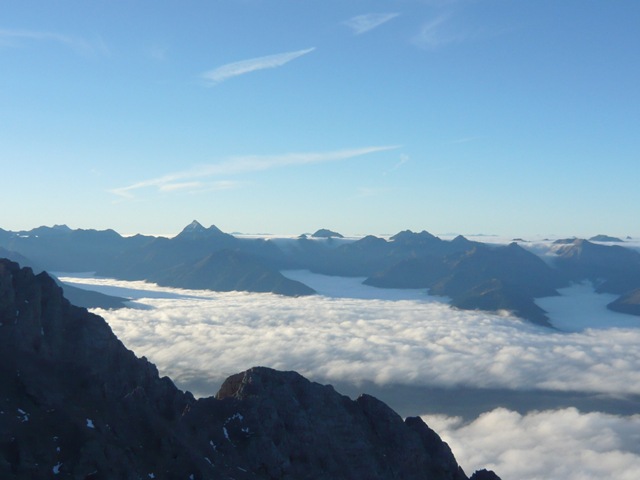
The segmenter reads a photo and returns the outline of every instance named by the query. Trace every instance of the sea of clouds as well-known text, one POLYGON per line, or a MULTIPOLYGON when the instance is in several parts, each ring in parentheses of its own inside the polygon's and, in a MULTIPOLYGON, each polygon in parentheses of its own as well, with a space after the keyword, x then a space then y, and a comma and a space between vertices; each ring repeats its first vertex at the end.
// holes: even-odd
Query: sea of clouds
POLYGON ((638 480, 640 470, 640 415, 622 416, 597 412, 583 413, 574 408, 530 412, 524 415, 504 408, 498 408, 481 415, 472 422, 466 423, 459 418, 439 415, 422 415, 423 419, 448 443, 461 466, 469 473, 481 468, 493 469, 504 480, 599 480, 603 479, 638 480))
MULTIPOLYGON (((225 377, 256 365, 296 371, 316 381, 361 384, 491 388, 524 391, 588 392, 605 396, 640 395, 640 318, 607 311, 605 307, 610 299, 594 294, 590 285, 578 285, 563 291, 563 296, 541 300, 557 330, 536 326, 510 316, 452 309, 445 302, 415 290, 385 290, 361 285, 361 279, 333 278, 298 271, 285 273, 317 289, 322 295, 298 298, 239 292, 224 293, 163 288, 148 283, 89 278, 60 278, 74 285, 132 298, 132 308, 111 311, 97 310, 127 347, 153 361, 162 373, 198 396, 213 395, 225 377)), ((481 467, 494 468, 505 480, 551 478, 573 479, 636 478, 640 468, 640 416, 625 416, 596 412, 584 413, 573 408, 521 413, 497 407, 468 422, 458 417, 425 414, 423 418, 449 442, 459 462, 469 472, 481 467)))

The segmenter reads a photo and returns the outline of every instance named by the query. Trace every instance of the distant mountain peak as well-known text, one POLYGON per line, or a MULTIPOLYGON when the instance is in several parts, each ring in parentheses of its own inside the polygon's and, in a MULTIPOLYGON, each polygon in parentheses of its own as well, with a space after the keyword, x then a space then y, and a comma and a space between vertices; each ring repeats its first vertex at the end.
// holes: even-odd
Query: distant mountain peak
POLYGON ((589 238, 590 241, 603 242, 611 242, 622 243, 625 241, 620 238, 607 235, 603 234, 599 234, 589 238))
POLYGON ((329 238, 333 237, 340 238, 345 238, 340 233, 327 229, 321 228, 311 235, 314 238, 329 238))
POLYGON ((404 230, 390 237, 390 241, 401 242, 422 242, 427 241, 440 240, 438 238, 425 230, 420 231, 422 232, 417 233, 410 230, 404 230))
POLYGON ((209 233, 223 234, 223 233, 219 228, 212 224, 205 230, 209 233))
POLYGON ((190 224, 185 227, 175 238, 185 239, 201 239, 213 237, 224 236, 229 235, 224 233, 219 229, 214 224, 207 228, 200 223, 196 220, 193 220, 190 224))
POLYGON ((467 238, 462 235, 457 235, 452 241, 452 243, 460 244, 465 243, 471 243, 467 238))
POLYGON ((183 229, 181 233, 192 232, 190 233, 197 232, 205 232, 206 228, 196 220, 193 220, 192 222, 183 229))
POLYGON ((389 238, 390 240, 394 241, 401 238, 415 235, 415 233, 411 230, 407 229, 397 233, 389 238))
POLYGON ((565 238, 556 240, 552 243, 555 245, 561 245, 572 244, 576 243, 580 240, 576 237, 573 237, 569 238, 565 238))

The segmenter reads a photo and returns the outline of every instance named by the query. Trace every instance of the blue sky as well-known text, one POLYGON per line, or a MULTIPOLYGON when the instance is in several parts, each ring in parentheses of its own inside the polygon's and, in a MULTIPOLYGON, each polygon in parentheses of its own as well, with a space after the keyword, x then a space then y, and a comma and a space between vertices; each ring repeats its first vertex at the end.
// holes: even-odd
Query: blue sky
POLYGON ((0 157, 2 175, 0 228, 15 230, 65 223, 74 228, 113 228, 122 233, 176 233, 194 218, 227 231, 296 234, 326 227, 348 234, 393 233, 407 228, 438 233, 491 233, 503 235, 640 235, 640 3, 600 1, 293 0, 147 1, 51 1, 4 0, 0 6, 0 157))

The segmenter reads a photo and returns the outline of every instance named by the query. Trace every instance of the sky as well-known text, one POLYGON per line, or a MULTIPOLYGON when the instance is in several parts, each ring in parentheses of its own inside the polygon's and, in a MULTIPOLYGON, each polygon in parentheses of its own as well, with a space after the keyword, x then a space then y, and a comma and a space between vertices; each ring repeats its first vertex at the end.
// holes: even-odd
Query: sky
POLYGON ((227 232, 295 234, 327 227, 347 235, 395 233, 405 229, 438 233, 526 235, 639 235, 640 161, 640 3, 628 1, 385 0, 296 0, 142 1, 5 0, 0 5, 0 163, 2 182, 0 228, 23 231, 42 225, 66 224, 73 228, 112 228, 121 233, 175 234, 194 219, 227 232))
POLYGON ((556 330, 527 323, 506 314, 456 310, 418 290, 377 289, 359 283, 363 279, 328 277, 303 271, 287 271, 288 277, 305 281, 322 295, 294 298, 259 293, 194 291, 160 287, 149 283, 97 278, 61 277, 81 287, 133 298, 132 307, 118 310, 93 310, 104 318, 127 347, 156 364, 161 375, 167 375, 180 387, 200 396, 212 396, 226 377, 256 365, 296 371, 317 382, 334 384, 340 393, 347 384, 355 396, 363 392, 379 396, 402 415, 421 416, 451 447, 459 463, 469 474, 480 468, 494 469, 504 480, 538 480, 543 479, 598 480, 604 478, 636 480, 640 465, 640 416, 637 409, 640 392, 640 319, 606 310, 608 297, 593 293, 593 288, 562 289, 549 313, 556 330), (467 397, 466 412, 448 408, 460 387, 467 397), (386 388, 400 392, 391 396, 386 388), (509 403, 508 398, 526 400, 509 403))

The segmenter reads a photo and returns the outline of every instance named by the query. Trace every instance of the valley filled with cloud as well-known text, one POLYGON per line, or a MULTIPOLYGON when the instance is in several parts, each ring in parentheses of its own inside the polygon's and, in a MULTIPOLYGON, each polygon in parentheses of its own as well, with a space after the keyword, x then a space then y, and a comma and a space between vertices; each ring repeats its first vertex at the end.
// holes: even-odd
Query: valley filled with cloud
MULTIPOLYGON (((416 0, 398 2, 288 1, 153 2, 47 2, 3 1, 0 25, 3 185, 0 255, 38 272, 49 271, 66 284, 117 298, 66 288, 66 299, 104 318, 125 346, 195 397, 214 396, 227 377, 257 365, 296 372, 352 398, 364 392, 379 398, 403 417, 420 416, 448 442, 466 472, 489 467, 504 480, 640 480, 640 375, 639 86, 638 47, 640 43, 640 2, 416 0)), ((115 460, 116 453, 138 463, 137 440, 117 448, 106 435, 102 443, 67 449, 49 468, 55 475, 88 465, 83 458, 115 460)), ((11 429, 0 468, 44 468, 40 448, 18 434, 34 422, 11 429)), ((49 404, 31 395, 50 388, 21 388, 27 372, 23 361, 18 373, 2 364, 22 410, 27 402, 49 415, 49 404)), ((28 354, 48 355, 49 332, 37 327, 28 354)), ((165 428, 152 409, 117 411, 113 419, 149 416, 149 426, 165 428)), ((5 310, 18 329, 31 327, 14 307, 5 310)), ((305 465, 307 458, 285 454, 283 463, 305 465)), ((112 397, 103 413, 119 410, 121 397, 112 397)), ((45 370, 38 362, 32 381, 41 381, 45 370)), ((77 353, 65 336, 61 353, 77 353)), ((32 301, 33 319, 48 320, 32 301)), ((376 458, 387 463, 387 457, 374 441, 376 458)), ((121 367, 107 371, 121 385, 121 367)), ((67 407, 54 410, 67 423, 67 407)), ((32 438, 45 439, 40 425, 32 438)))
POLYGON ((149 358, 181 388, 190 390, 197 396, 212 396, 226 376, 257 365, 297 371, 317 382, 351 386, 351 392, 366 391, 368 387, 393 390, 395 385, 408 387, 416 398, 395 401, 382 398, 402 414, 421 415, 450 443, 461 464, 470 471, 477 465, 493 466, 506 479, 536 479, 540 472, 555 472, 551 478, 601 479, 603 472, 616 473, 612 478, 627 478, 640 467, 640 444, 632 426, 640 424, 639 412, 632 410, 640 395, 640 322, 634 317, 606 311, 607 296, 596 295, 588 285, 579 285, 562 291, 563 296, 543 299, 552 320, 563 319, 555 329, 536 326, 509 315, 457 310, 419 290, 387 290, 361 285, 361 279, 330 277, 299 271, 285 273, 291 278, 304 281, 322 294, 298 299, 257 293, 193 291, 160 287, 144 282, 129 282, 106 279, 62 277, 65 282, 131 298, 130 309, 94 311, 106 319, 118 337, 138 355, 149 358), (477 393, 487 411, 461 416, 441 404, 429 405, 428 391, 463 393, 471 406, 477 393), (571 398, 589 397, 589 408, 582 412, 571 405, 571 398), (535 400, 550 393, 561 399, 556 408, 535 400), (505 408, 507 398, 514 395, 527 399, 505 408), (627 407, 617 412, 619 401, 627 407))

